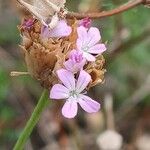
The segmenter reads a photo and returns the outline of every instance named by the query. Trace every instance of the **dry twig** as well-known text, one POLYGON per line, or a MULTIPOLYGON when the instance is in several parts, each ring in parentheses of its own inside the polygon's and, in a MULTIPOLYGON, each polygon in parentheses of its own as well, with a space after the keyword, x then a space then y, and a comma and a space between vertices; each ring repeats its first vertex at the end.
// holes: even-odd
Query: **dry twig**
POLYGON ((150 0, 131 0, 125 4, 122 5, 114 9, 107 11, 98 12, 94 13, 80 13, 72 12, 68 12, 67 17, 68 18, 72 18, 81 19, 87 17, 95 19, 98 18, 102 18, 115 15, 116 14, 118 14, 128 10, 135 7, 143 4, 144 5, 150 5, 150 0))

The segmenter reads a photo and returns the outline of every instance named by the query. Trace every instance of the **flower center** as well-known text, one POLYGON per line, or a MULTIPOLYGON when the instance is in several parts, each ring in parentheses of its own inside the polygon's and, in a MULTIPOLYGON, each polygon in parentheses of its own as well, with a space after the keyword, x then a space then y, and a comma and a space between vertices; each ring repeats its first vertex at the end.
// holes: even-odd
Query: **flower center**
POLYGON ((77 98, 78 98, 78 94, 75 90, 71 90, 73 91, 70 91, 70 97, 77 98))
POLYGON ((86 52, 89 50, 89 46, 83 46, 82 49, 85 53, 86 52))

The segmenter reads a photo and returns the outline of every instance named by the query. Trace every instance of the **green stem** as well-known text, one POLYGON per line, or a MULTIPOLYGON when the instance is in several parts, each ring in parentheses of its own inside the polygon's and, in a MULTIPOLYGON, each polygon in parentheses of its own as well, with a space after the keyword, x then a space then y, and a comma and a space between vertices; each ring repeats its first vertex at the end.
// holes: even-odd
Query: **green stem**
POLYGON ((44 90, 42 94, 40 99, 39 99, 38 103, 33 112, 24 129, 17 142, 14 148, 12 149, 15 150, 21 150, 23 149, 25 144, 27 141, 33 129, 37 123, 39 119, 41 114, 45 108, 48 104, 49 100, 48 99, 48 95, 47 90, 44 90))

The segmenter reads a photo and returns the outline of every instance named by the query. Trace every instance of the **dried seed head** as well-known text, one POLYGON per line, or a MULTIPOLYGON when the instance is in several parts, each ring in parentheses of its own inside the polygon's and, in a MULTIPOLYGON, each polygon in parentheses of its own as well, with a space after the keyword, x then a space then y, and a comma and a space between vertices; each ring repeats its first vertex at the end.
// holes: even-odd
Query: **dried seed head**
MULTIPOLYGON (((22 48, 24 54, 25 60, 28 70, 29 73, 40 82, 42 86, 49 89, 53 85, 59 82, 56 73, 56 71, 60 69, 60 68, 64 68, 64 62, 69 59, 68 58, 69 54, 71 50, 76 48, 77 32, 77 28, 79 23, 75 20, 68 21, 70 26, 72 27, 72 32, 68 37, 56 38, 43 38, 41 35, 41 29, 43 25, 40 22, 36 20, 32 21, 32 18, 30 18, 29 23, 26 18, 27 25, 31 26, 28 28, 24 28, 23 23, 19 27, 20 32, 21 32, 22 39, 21 50, 22 48)), ((103 69, 103 66, 105 61, 102 55, 101 55, 97 57, 95 62, 89 62, 85 65, 83 69, 87 71, 91 76, 92 80, 89 86, 90 87, 102 82, 103 81, 105 69, 103 69)))
POLYGON ((89 85, 89 87, 92 87, 98 84, 103 83, 104 79, 104 74, 106 71, 107 70, 103 69, 105 63, 105 59, 104 59, 103 55, 101 55, 97 57, 95 62, 92 62, 87 65, 85 69, 91 76, 92 80, 89 85))

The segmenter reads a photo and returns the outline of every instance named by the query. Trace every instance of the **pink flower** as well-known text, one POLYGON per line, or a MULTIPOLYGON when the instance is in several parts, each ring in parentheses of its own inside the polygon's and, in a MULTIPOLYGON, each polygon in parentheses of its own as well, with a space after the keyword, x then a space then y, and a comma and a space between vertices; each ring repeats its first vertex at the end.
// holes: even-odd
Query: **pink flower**
POLYGON ((67 70, 73 72, 71 73, 76 73, 82 69, 83 69, 84 64, 85 66, 86 61, 83 57, 82 53, 81 52, 76 50, 72 50, 70 53, 69 59, 64 63, 64 65, 67 70))
POLYGON ((66 21, 64 20, 60 20, 55 28, 51 29, 47 28, 49 27, 44 26, 42 27, 41 32, 42 37, 48 38, 52 37, 55 38, 59 38, 69 36, 72 31, 71 27, 67 25, 66 21))
POLYGON ((77 80, 75 79, 73 74, 70 72, 64 69, 61 69, 57 71, 57 74, 62 83, 63 84, 55 84, 52 88, 50 92, 50 98, 55 99, 66 99, 66 101, 62 109, 62 114, 67 118, 74 118, 77 114, 78 106, 78 102, 80 105, 86 112, 91 113, 97 112, 100 108, 100 104, 89 97, 85 95, 84 95, 83 91, 87 86, 89 83, 91 79, 91 76, 86 72, 82 70, 79 75, 78 79, 77 80))
POLYGON ((23 29, 28 30, 30 30, 32 28, 35 21, 35 19, 34 18, 30 18, 28 19, 24 19, 24 20, 22 24, 23 29))
POLYGON ((85 18, 81 20, 80 19, 79 26, 82 26, 86 28, 90 28, 91 26, 91 22, 92 22, 90 18, 86 17, 88 18, 85 18))
POLYGON ((84 57, 89 61, 95 61, 95 56, 94 58, 93 54, 95 55, 102 54, 106 49, 105 45, 103 44, 98 44, 98 42, 99 42, 101 38, 100 33, 98 28, 92 27, 91 27, 88 31, 85 27, 82 26, 78 27, 77 32, 78 33, 77 46, 78 50, 82 51, 83 53, 83 57, 84 57))

